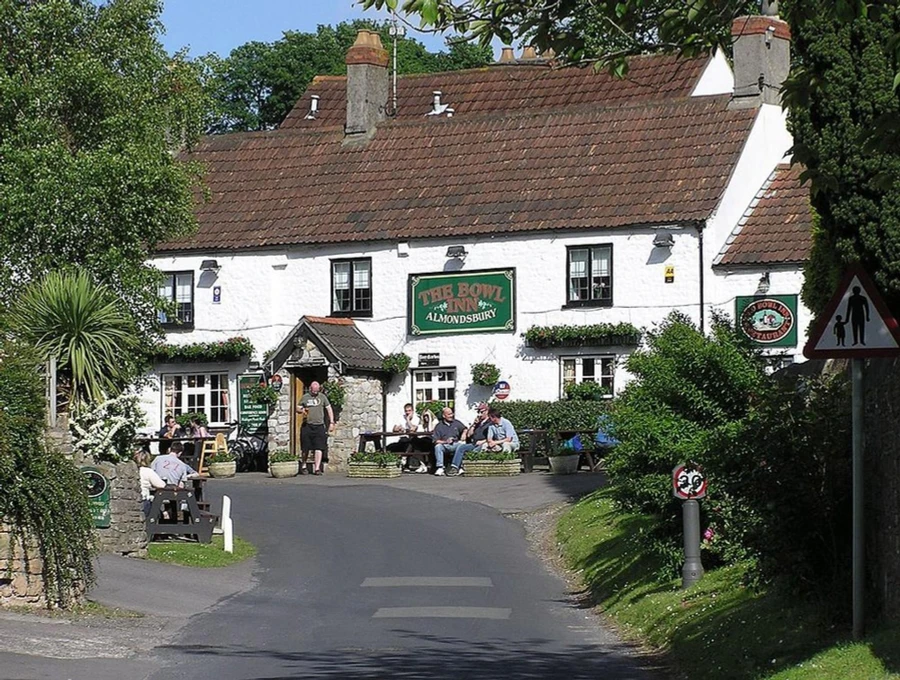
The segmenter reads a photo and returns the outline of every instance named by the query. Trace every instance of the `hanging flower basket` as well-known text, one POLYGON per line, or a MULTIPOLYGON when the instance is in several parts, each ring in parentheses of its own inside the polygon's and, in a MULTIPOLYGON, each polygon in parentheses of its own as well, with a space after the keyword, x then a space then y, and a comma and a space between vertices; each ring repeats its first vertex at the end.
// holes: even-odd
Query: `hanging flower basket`
POLYGON ((527 345, 535 348, 570 347, 635 346, 640 344, 642 332, 630 323, 608 324, 603 323, 583 326, 562 325, 558 326, 533 326, 523 334, 527 345))

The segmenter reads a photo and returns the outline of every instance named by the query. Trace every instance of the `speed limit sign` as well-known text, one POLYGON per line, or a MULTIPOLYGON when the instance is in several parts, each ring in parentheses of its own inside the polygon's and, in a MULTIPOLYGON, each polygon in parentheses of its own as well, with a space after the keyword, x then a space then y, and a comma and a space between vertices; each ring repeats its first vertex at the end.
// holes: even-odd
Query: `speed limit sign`
POLYGON ((705 497, 707 489, 707 481, 703 473, 701 468, 695 465, 681 464, 674 468, 673 473, 673 492, 675 497, 684 500, 688 500, 699 499, 705 497))

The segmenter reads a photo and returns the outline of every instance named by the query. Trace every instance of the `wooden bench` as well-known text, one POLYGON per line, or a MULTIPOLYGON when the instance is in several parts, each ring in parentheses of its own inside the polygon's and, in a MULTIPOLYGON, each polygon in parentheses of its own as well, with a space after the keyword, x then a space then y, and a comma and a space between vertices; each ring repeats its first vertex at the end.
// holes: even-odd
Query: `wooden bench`
POLYGON ((219 520, 218 516, 208 513, 208 503, 198 502, 197 495, 193 488, 179 489, 167 487, 154 493, 149 513, 145 521, 148 541, 159 535, 193 536, 200 543, 211 543, 213 530, 219 520), (207 508, 201 510, 201 503, 207 508))

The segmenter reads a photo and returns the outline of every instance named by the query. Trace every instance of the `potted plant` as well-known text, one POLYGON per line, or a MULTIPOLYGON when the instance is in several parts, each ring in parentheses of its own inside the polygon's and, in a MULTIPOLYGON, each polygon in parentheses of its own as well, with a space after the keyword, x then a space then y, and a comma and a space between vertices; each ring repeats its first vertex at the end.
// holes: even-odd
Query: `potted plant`
POLYGON ((569 440, 554 449, 550 449, 547 454, 550 466, 551 473, 556 475, 573 474, 577 472, 581 454, 573 448, 569 440))
POLYGON ((329 380, 321 384, 322 392, 325 394, 334 410, 341 410, 345 402, 346 393, 346 389, 342 381, 338 379, 336 380, 329 380))
POLYGON ((212 478, 227 478, 235 476, 237 470, 236 457, 234 453, 229 449, 218 450, 211 458, 204 461, 212 478))
POLYGON ((254 403, 272 406, 276 404, 279 398, 279 392, 274 388, 262 382, 261 382, 249 388, 248 395, 249 399, 254 403))
POLYGON ((410 366, 411 360, 409 356, 401 352, 386 355, 383 359, 382 364, 382 369, 392 375, 402 374, 406 372, 410 366))
POLYGON ((299 474, 299 461, 296 456, 286 449, 277 449, 269 455, 269 471, 272 477, 279 478, 293 477, 299 474))
POLYGON ((478 477, 512 476, 520 474, 520 460, 517 452, 488 451, 484 450, 474 450, 466 454, 462 464, 465 471, 465 476, 478 477))
POLYGON ((376 451, 377 452, 361 452, 353 454, 350 459, 348 477, 387 478, 399 477, 401 473, 400 465, 401 457, 393 453, 376 451))
POLYGON ((473 383, 478 385, 491 387, 496 384, 500 377, 500 371, 497 366, 491 363, 479 363, 471 365, 471 372, 473 383))

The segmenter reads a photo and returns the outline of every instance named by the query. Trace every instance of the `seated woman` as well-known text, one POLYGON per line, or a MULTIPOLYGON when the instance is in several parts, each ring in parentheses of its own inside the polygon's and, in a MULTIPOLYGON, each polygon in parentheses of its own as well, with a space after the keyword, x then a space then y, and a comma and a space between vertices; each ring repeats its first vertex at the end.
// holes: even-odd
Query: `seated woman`
POLYGON ((152 470, 150 466, 150 454, 143 450, 138 450, 133 455, 133 460, 139 466, 140 482, 141 506, 145 519, 150 511, 152 501, 151 496, 151 490, 165 488, 166 484, 157 473, 152 470))

